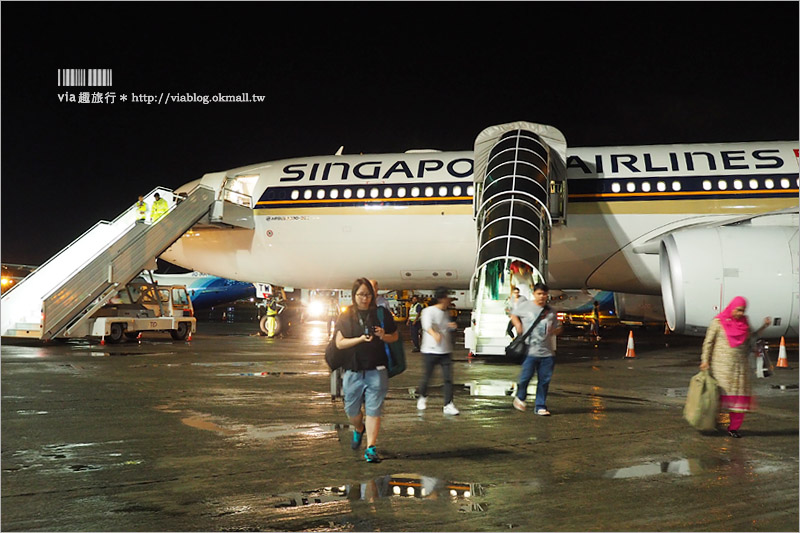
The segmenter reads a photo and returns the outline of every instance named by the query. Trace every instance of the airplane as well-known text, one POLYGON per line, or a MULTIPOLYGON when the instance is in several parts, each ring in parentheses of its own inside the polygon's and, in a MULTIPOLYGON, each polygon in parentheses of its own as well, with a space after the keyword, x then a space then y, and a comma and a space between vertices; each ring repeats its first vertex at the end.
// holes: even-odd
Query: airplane
POLYGON ((639 295, 662 307, 669 327, 680 334, 703 335, 712 318, 737 294, 749 298, 748 315, 760 322, 764 316, 773 317, 764 337, 798 336, 798 142, 792 141, 567 148, 565 137, 554 127, 524 121, 489 127, 477 136, 474 151, 411 150, 397 154, 337 155, 285 159, 210 173, 175 190, 181 196, 200 186, 212 187, 222 199, 235 204, 249 221, 240 227, 198 224, 169 247, 160 257, 182 267, 242 281, 268 280, 273 284, 290 287, 349 289, 356 278, 379 279, 381 287, 395 289, 431 289, 439 286, 468 291, 476 310, 486 298, 492 262, 527 261, 552 289, 639 295), (528 185, 508 192, 494 205, 488 193, 517 182, 528 185), (512 169, 534 167, 532 180, 512 169), (532 149, 508 148, 510 142, 541 147, 532 149), (531 163, 532 153, 544 162, 531 163))
POLYGON ((208 309, 214 306, 239 300, 257 297, 256 287, 253 283, 237 281, 193 271, 188 273, 172 274, 160 274, 146 271, 144 278, 149 280, 151 275, 153 280, 163 285, 181 285, 185 286, 190 297, 195 310, 202 309, 208 309))

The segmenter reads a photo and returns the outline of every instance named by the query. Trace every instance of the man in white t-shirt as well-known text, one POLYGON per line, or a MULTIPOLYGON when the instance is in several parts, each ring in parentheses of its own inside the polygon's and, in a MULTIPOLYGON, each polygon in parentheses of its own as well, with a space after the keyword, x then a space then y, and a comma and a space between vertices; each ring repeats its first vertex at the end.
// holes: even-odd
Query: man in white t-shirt
POLYGON ((458 415, 460 411, 453 405, 453 373, 451 353, 453 348, 451 334, 457 327, 450 317, 448 308, 452 300, 447 289, 443 287, 438 287, 435 292, 436 304, 423 309, 420 318, 422 332, 421 343, 421 350, 424 361, 424 375, 418 390, 419 398, 417 404, 418 411, 426 409, 427 403, 427 388, 435 366, 441 365, 444 384, 444 402, 443 413, 447 415, 458 415))

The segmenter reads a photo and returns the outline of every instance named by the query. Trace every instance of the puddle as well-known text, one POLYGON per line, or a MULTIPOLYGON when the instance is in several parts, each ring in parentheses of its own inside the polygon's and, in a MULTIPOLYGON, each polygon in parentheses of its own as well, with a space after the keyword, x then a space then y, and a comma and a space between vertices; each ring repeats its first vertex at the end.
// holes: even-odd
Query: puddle
POLYGON ((186 425, 193 428, 216 432, 225 435, 235 435, 239 433, 239 431, 228 429, 220 426, 210 421, 206 415, 200 415, 183 418, 182 417, 181 422, 186 425))
POLYGON ((677 388, 667 388, 665 394, 667 397, 671 397, 684 398, 688 395, 688 387, 679 387, 677 388))
POLYGON ((46 411, 26 410, 19 410, 15 413, 22 415, 41 415, 48 414, 48 412, 46 411))
POLYGON ((236 376, 255 377, 278 376, 284 376, 303 375, 308 376, 325 375, 329 375, 329 372, 315 371, 264 371, 262 372, 245 372, 225 374, 217 374, 217 376, 236 376))
POLYGON ((228 424, 223 420, 207 414, 173 410, 168 405, 156 406, 156 409, 166 413, 183 413, 184 415, 181 419, 181 423, 193 428, 213 432, 226 437, 235 437, 246 440, 268 441, 289 436, 295 436, 306 439, 312 439, 329 438, 337 435, 339 430, 346 429, 348 425, 336 424, 319 424, 256 426, 241 424, 228 424))
POLYGON ((81 472, 94 470, 98 470, 101 468, 100 467, 89 465, 84 465, 81 464, 77 465, 73 465, 69 466, 69 469, 75 472, 81 472))
POLYGON ((603 477, 612 479, 635 478, 640 478, 663 474, 668 474, 684 476, 697 475, 704 472, 715 469, 727 463, 721 459, 712 460, 686 459, 680 460, 648 463, 619 469, 609 470, 604 473, 603 477))
POLYGON ((278 495, 285 500, 274 507, 294 507, 327 503, 346 500, 353 501, 374 501, 378 499, 386 499, 407 498, 449 501, 460 506, 458 511, 471 512, 484 512, 488 504, 471 501, 473 497, 484 496, 483 486, 479 484, 441 480, 436 478, 414 474, 394 474, 375 478, 364 483, 326 487, 319 489, 278 495))
MULTIPOLYGON (((468 388, 471 396, 488 396, 499 397, 512 396, 517 391, 517 382, 506 380, 497 380, 487 379, 485 380, 475 380, 464 383, 464 386, 468 388)), ((529 384, 527 390, 529 395, 535 396, 537 383, 538 380, 534 377, 529 384)))
POLYGON ((254 366, 258 363, 252 362, 231 362, 227 363, 191 363, 192 366, 210 367, 221 366, 254 366))

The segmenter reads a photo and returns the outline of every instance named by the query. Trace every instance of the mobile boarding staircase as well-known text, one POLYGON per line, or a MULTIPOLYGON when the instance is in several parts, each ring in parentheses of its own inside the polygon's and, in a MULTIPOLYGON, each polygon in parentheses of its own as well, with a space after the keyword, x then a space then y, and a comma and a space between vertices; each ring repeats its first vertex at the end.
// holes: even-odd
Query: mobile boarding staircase
POLYGON ((509 318, 505 313, 505 301, 510 293, 509 265, 514 261, 522 261, 532 267, 534 280, 546 280, 551 229, 555 225, 566 223, 566 141, 562 133, 554 127, 524 122, 516 122, 487 128, 476 137, 474 157, 474 216, 478 237, 478 248, 475 271, 471 280, 470 289, 475 303, 470 326, 465 332, 465 346, 473 355, 501 355, 511 339, 506 333, 509 318))
POLYGON ((0 314, 0 334, 5 340, 22 339, 47 341, 56 338, 79 338, 87 335, 89 318, 144 269, 156 269, 155 259, 201 219, 208 224, 226 225, 222 216, 225 191, 223 187, 217 190, 201 183, 184 197, 164 188, 156 188, 144 198, 151 207, 156 192, 171 205, 169 211, 154 223, 137 223, 138 211, 135 204, 127 209, 111 222, 100 221, 2 296, 0 314))

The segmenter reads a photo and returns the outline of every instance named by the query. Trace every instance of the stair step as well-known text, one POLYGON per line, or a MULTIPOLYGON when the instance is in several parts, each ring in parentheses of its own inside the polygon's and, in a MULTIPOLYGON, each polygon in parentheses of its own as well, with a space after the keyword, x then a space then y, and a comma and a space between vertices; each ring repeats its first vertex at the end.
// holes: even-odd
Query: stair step
POLYGON ((15 325, 15 329, 20 330, 35 330, 39 331, 42 327, 42 323, 16 323, 15 325))
POLYGON ((485 345, 500 346, 505 347, 510 343, 510 339, 507 337, 491 337, 481 336, 477 338, 477 344, 487 346, 485 345))
POLYGON ((41 329, 30 330, 10 329, 6 331, 4 337, 13 337, 36 338, 41 338, 41 329))

